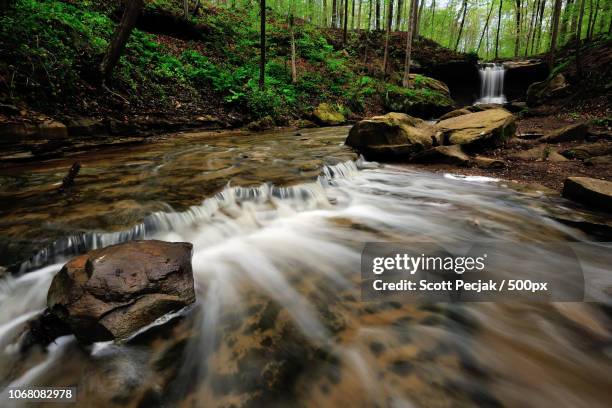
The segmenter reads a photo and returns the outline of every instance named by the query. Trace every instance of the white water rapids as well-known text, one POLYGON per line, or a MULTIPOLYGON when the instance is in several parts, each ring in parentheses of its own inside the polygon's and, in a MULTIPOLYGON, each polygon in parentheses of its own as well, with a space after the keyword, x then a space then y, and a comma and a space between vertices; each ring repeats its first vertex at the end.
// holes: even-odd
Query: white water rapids
MULTIPOLYGON (((249 377, 245 367, 217 361, 240 354, 250 333, 227 337, 228 325, 250 320, 253 296, 271 300, 281 311, 278 318, 296 325, 305 342, 323 347, 338 358, 342 376, 330 383, 314 374, 297 383, 295 395, 283 397, 305 406, 349 404, 353 406, 429 406, 436 401, 440 406, 482 404, 493 401, 516 406, 594 407, 608 404, 605 397, 612 385, 609 347, 596 350, 571 341, 581 337, 610 341, 605 315, 596 307, 586 304, 511 305, 477 304, 438 306, 478 325, 478 333, 425 323, 424 311, 390 310, 370 311, 358 302, 360 252, 365 241, 419 242, 450 240, 469 242, 491 239, 525 242, 586 239, 582 233, 549 218, 540 200, 516 193, 493 179, 424 173, 397 166, 380 167, 360 160, 327 167, 316 182, 286 187, 270 186, 228 188, 184 212, 157 212, 129 231, 118 233, 90 233, 84 241, 89 249, 136 238, 191 242, 194 246, 193 265, 201 315, 196 326, 199 334, 187 342, 185 362, 181 362, 173 392, 191 395, 187 384, 196 378, 202 381, 191 402, 219 406, 234 400, 220 396, 220 378, 225 378, 222 389, 238 393, 249 377), (345 324, 336 334, 321 309, 325 303, 345 324), (470 361, 479 368, 463 371, 455 361, 470 361), (371 354, 379 343, 384 351, 371 354), (433 356, 425 358, 423 349, 433 356)), ((0 289, 0 372, 4 387, 74 384, 91 394, 77 406, 104 406, 111 393, 128 386, 135 388, 152 381, 146 360, 149 349, 128 343, 96 345, 85 353, 72 337, 60 338, 45 355, 30 359, 17 371, 10 369, 20 364, 14 338, 27 320, 45 307, 47 287, 65 260, 55 258, 55 263, 15 278, 5 278, 0 289), (98 372, 114 378, 97 387, 98 372)), ((38 261, 43 264, 54 258, 47 251, 38 261)), ((602 274, 610 272, 596 263, 591 267, 602 274)), ((333 372, 326 362, 316 370, 333 372)), ((71 238, 58 245, 64 251, 71 238)), ((285 351, 290 357, 303 351, 285 351)))

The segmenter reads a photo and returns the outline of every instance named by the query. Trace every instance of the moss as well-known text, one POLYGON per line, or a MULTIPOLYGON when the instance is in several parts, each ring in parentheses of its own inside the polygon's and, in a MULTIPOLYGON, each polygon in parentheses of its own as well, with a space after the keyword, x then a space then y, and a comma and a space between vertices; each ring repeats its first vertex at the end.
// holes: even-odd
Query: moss
POLYGON ((313 112, 313 117, 319 124, 326 125, 336 125, 344 123, 346 120, 343 114, 329 104, 327 103, 321 103, 313 112))

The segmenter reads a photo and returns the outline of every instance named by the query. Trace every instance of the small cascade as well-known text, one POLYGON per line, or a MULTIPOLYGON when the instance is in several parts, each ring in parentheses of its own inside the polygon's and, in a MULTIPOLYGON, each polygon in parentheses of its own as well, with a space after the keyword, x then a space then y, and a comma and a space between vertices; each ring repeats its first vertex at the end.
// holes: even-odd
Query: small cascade
POLYGON ((376 167, 376 163, 367 163, 361 156, 356 162, 350 161, 324 166, 315 182, 286 187, 264 184, 248 187, 227 187, 215 195, 204 200, 201 204, 192 206, 183 212, 163 211, 155 212, 145 217, 143 221, 126 230, 114 232, 88 231, 75 233, 60 239, 39 251, 28 260, 21 264, 18 272, 23 273, 57 262, 63 262, 68 258, 87 252, 87 251, 134 240, 150 239, 156 234, 172 231, 205 221, 209 221, 220 213, 233 214, 238 217, 249 211, 250 206, 257 204, 264 204, 279 200, 287 202, 293 209, 301 211, 318 208, 329 202, 323 190, 336 180, 355 176, 361 168, 376 167))
POLYGON ((505 69, 503 64, 495 63, 488 63, 479 65, 479 71, 481 82, 480 97, 476 104, 503 104, 507 102, 503 92, 505 69))

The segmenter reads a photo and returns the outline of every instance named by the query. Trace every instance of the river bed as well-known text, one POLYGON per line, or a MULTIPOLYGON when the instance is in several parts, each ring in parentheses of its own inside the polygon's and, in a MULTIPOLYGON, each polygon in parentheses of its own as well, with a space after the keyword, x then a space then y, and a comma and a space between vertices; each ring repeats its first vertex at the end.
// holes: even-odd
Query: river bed
MULTIPOLYGON (((329 128, 276 133, 215 135, 194 133, 148 145, 84 153, 71 158, 1 169, 0 233, 11 252, 5 258, 26 260, 22 273, 4 277, 0 287, 0 378, 3 386, 76 386, 78 407, 135 406, 360 406, 398 407, 515 406, 608 407, 612 378, 611 303, 603 288, 597 303, 459 303, 407 304, 392 301, 362 302, 360 288, 360 254, 365 242, 423 242, 496 240, 527 243, 589 241, 591 237, 556 220, 557 214, 571 211, 564 200, 533 191, 523 195, 497 179, 431 173, 406 166, 367 163, 342 144, 349 128, 329 128), (198 303, 124 342, 80 346, 72 336, 61 337, 46 350, 33 349, 23 356, 15 343, 26 321, 44 308, 50 281, 70 254, 135 238, 190 242, 194 244, 193 264, 198 303), (63 196, 56 191, 69 166, 77 159, 83 166, 73 192, 63 196)), ((591 259, 587 265, 610 279, 610 266, 605 259, 591 259)))

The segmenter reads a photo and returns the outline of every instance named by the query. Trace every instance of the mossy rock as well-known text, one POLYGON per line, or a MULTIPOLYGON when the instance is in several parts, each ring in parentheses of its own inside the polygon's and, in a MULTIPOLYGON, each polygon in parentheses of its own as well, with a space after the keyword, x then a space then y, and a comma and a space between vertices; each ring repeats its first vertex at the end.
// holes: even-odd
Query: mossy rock
POLYGON ((313 110, 312 116, 313 120, 318 124, 322 126, 335 126, 340 125, 346 122, 346 119, 343 114, 329 104, 327 103, 322 103, 317 106, 317 108, 313 110))
POLYGON ((411 74, 410 79, 411 87, 405 87, 394 85, 388 87, 384 96, 384 107, 389 111, 400 112, 419 117, 426 118, 433 118, 444 114, 454 109, 454 103, 450 96, 450 92, 447 86, 442 82, 431 78, 416 74, 411 74))
POLYGON ((531 107, 539 105, 547 100, 557 96, 560 96, 569 86, 563 74, 559 73, 555 75, 552 75, 544 81, 540 82, 536 82, 530 85, 527 90, 526 99, 527 105, 531 107))
POLYGON ((395 160, 409 158, 415 154, 430 148, 433 144, 434 128, 423 120, 401 113, 392 112, 385 115, 372 117, 358 122, 350 131, 345 143, 356 149, 369 158, 378 159, 395 160))

